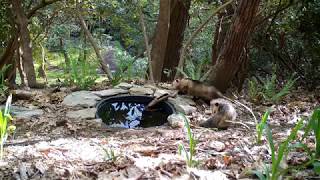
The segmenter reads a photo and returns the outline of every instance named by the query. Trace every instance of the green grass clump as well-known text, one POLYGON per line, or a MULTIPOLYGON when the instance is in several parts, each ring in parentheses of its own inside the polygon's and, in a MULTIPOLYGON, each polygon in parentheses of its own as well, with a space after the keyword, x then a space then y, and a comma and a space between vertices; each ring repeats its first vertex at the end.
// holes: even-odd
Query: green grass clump
POLYGON ((256 125, 257 137, 257 144, 261 144, 262 140, 261 140, 263 132, 267 124, 267 120, 270 114, 270 112, 268 109, 263 116, 259 124, 256 125))
POLYGON ((188 121, 186 117, 182 114, 179 114, 184 117, 185 127, 187 131, 186 135, 188 140, 189 140, 189 152, 188 152, 183 144, 179 144, 178 149, 179 154, 182 155, 182 151, 183 151, 185 155, 185 159, 188 167, 194 167, 198 165, 199 164, 198 161, 194 160, 194 157, 196 152, 195 147, 196 149, 196 140, 194 139, 194 135, 192 134, 190 126, 188 121))

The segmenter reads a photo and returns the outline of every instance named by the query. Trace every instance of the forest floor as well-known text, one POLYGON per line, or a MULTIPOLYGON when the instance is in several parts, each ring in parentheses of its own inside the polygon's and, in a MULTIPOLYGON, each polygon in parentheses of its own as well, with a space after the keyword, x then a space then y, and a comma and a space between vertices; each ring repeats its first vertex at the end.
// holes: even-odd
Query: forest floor
MULTIPOLYGON (((0 179, 130 179, 189 179, 233 179, 250 178, 257 179, 257 177, 244 173, 253 170, 262 170, 264 165, 270 163, 271 155, 267 141, 264 137, 262 145, 256 144, 256 129, 253 119, 247 111, 237 109, 239 116, 237 120, 244 122, 251 121, 250 129, 235 125, 226 130, 209 129, 197 127, 198 121, 209 107, 198 108, 198 111, 188 116, 192 125, 192 131, 197 141, 196 152, 194 159, 199 161, 198 168, 187 168, 184 157, 178 154, 178 144, 181 143, 189 147, 184 128, 175 129, 165 125, 159 127, 132 129, 111 129, 101 125, 101 122, 94 120, 83 120, 66 118, 66 114, 71 108, 60 104, 66 93, 49 94, 50 90, 34 90, 38 94, 31 100, 16 100, 13 104, 27 107, 36 106, 43 110, 44 114, 36 118, 16 118, 14 123, 17 127, 15 134, 6 141, 4 158, 0 165, 0 179), (116 156, 108 156, 112 150, 116 156)), ((320 91, 308 92, 302 89, 293 91, 277 105, 265 104, 252 104, 244 99, 240 101, 250 105, 259 119, 270 106, 272 110, 268 122, 272 130, 273 137, 276 144, 284 140, 301 117, 309 117, 313 110, 320 105, 319 99, 320 91)), ((290 166, 302 164, 309 159, 304 151, 290 152, 285 163, 290 166)), ((316 177, 311 168, 290 172, 287 176, 301 179, 316 177)), ((314 148, 314 137, 310 137, 305 141, 309 147, 314 148)), ((303 132, 297 135, 302 136, 303 132)))

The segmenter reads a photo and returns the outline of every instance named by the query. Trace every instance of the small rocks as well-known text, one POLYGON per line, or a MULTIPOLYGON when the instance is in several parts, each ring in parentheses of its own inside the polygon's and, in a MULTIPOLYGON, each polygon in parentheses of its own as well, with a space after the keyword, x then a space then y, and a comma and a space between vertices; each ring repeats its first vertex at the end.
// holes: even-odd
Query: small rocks
POLYGON ((96 108, 86 108, 88 109, 84 109, 75 111, 71 111, 66 114, 66 115, 68 118, 81 119, 93 119, 95 118, 96 108))
POLYGON ((120 94, 125 94, 129 92, 128 90, 122 89, 106 89, 108 90, 97 91, 91 92, 94 94, 100 97, 105 97, 112 96, 120 94))
POLYGON ((95 106, 97 101, 102 99, 98 96, 89 91, 77 91, 79 92, 74 92, 65 97, 62 103, 63 104, 69 106, 76 106, 87 107, 91 107, 95 106))
POLYGON ((184 126, 184 119, 181 115, 177 114, 170 114, 172 115, 168 116, 167 121, 168 119, 168 124, 173 128, 183 128, 184 126))
POLYGON ((116 88, 127 89, 127 90, 133 87, 134 85, 127 83, 123 82, 114 87, 116 88))
POLYGON ((219 141, 211 141, 209 144, 209 146, 215 150, 215 151, 220 152, 224 150, 225 148, 225 144, 219 141))

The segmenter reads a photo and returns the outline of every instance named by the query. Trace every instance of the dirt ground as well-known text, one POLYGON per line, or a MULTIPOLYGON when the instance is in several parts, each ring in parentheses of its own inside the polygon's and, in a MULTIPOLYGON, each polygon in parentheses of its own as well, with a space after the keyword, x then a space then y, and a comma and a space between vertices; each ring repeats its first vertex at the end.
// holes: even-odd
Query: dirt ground
MULTIPOLYGON (((37 96, 30 100, 17 100, 13 104, 27 106, 36 106, 43 110, 44 114, 38 118, 22 119, 15 119, 14 123, 17 127, 15 135, 9 137, 5 145, 4 159, 0 164, 0 179, 175 179, 238 179, 245 178, 256 179, 258 177, 244 173, 253 170, 262 169, 264 164, 270 163, 271 155, 268 144, 265 138, 260 146, 256 142, 255 122, 246 110, 237 109, 239 116, 237 120, 248 123, 250 130, 240 125, 236 125, 226 130, 209 129, 196 127, 208 107, 198 108, 198 112, 188 116, 192 125, 192 131, 197 141, 195 160, 199 161, 197 168, 187 168, 184 157, 178 154, 178 144, 182 143, 189 148, 185 130, 181 128, 174 129, 166 125, 158 127, 135 129, 111 129, 102 125, 100 121, 94 119, 88 120, 70 119, 66 117, 66 113, 71 108, 61 105, 62 98, 67 94, 58 92, 50 94, 48 90, 37 90, 37 96), (114 156, 107 155, 114 152, 114 156)), ((279 142, 288 136, 291 129, 301 117, 308 117, 319 104, 319 92, 306 92, 302 90, 295 90, 277 105, 265 104, 252 104, 240 97, 240 101, 252 107, 259 120, 266 108, 271 107, 272 111, 269 120, 275 142, 279 142)), ((298 165, 309 160, 304 151, 289 153, 286 163, 288 165, 298 165)), ((303 169, 287 175, 296 179, 302 179, 316 177, 311 169, 303 169)), ((314 137, 309 137, 306 141, 309 147, 314 147, 314 137)))

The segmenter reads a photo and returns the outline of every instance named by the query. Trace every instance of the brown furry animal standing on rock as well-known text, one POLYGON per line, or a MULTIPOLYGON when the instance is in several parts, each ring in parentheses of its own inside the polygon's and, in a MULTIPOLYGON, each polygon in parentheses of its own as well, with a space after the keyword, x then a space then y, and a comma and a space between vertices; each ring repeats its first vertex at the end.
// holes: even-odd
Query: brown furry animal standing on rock
POLYGON ((220 91, 216 88, 214 86, 210 86, 203 83, 199 81, 185 78, 181 79, 178 79, 174 80, 172 84, 173 88, 179 91, 180 92, 190 95, 202 98, 209 101, 216 98, 220 98, 224 97, 220 91))
POLYGON ((234 123, 237 116, 236 110, 230 102, 224 99, 220 98, 216 99, 214 99, 210 102, 212 113, 212 117, 209 118, 209 119, 202 123, 200 123, 200 126, 209 128, 213 128, 226 129, 233 123, 234 123))
MULTIPOLYGON (((210 86, 203 83, 199 81, 186 78, 181 78, 183 79, 177 79, 172 82, 172 84, 173 88, 185 94, 202 98, 207 101, 215 100, 217 98, 221 99, 220 100, 221 104, 225 104, 223 106, 231 108, 233 108, 235 112, 234 108, 230 102, 234 103, 243 107, 250 112, 254 119, 256 123, 258 123, 257 119, 254 114, 252 110, 250 108, 236 100, 233 100, 223 95, 218 89, 213 86, 210 86), (224 100, 224 103, 222 103, 222 100, 224 100)), ((234 122, 234 124, 240 124, 246 127, 246 128, 250 128, 248 126, 240 122, 234 122)), ((216 122, 216 121, 217 120, 213 121, 216 122)))

